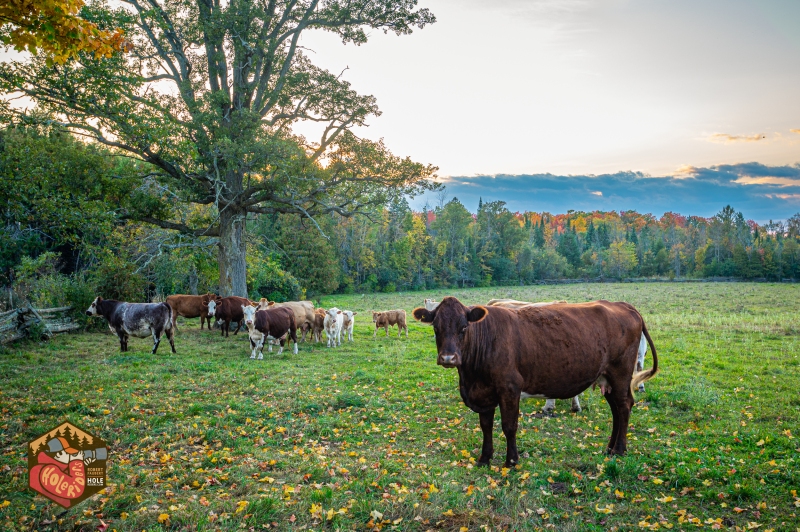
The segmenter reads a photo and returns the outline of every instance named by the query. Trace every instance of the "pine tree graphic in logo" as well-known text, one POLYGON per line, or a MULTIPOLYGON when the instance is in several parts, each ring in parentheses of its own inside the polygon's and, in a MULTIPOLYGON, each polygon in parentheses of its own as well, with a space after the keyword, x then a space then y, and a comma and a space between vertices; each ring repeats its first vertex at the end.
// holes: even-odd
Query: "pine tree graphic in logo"
POLYGON ((29 486, 38 493, 66 508, 70 508, 102 490, 106 487, 107 445, 101 439, 69 423, 66 422, 41 436, 28 444, 29 486))

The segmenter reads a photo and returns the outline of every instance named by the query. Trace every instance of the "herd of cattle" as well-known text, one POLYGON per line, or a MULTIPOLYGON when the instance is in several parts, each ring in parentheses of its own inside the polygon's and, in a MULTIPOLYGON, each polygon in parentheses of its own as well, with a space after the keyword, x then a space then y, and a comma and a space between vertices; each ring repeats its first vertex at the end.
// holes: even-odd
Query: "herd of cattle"
MULTIPOLYGON (((102 316, 107 320, 110 328, 119 338, 121 351, 127 351, 127 343, 130 336, 143 338, 153 336, 152 354, 156 354, 162 335, 166 335, 174 352, 174 333, 177 328, 177 317, 201 319, 201 331, 207 323, 210 330, 213 322, 219 324, 222 336, 229 337, 231 324, 235 322, 234 336, 243 325, 248 328, 252 358, 263 359, 263 347, 266 342, 271 353, 273 344, 280 345, 280 355, 286 342, 290 340, 294 343, 294 354, 298 352, 298 331, 304 343, 309 332, 314 342, 321 342, 323 330, 326 335, 328 347, 340 346, 343 340, 354 341, 353 332, 356 312, 348 310, 314 308, 312 301, 302 301, 278 303, 262 298, 257 302, 238 296, 221 297, 210 293, 203 295, 170 295, 164 303, 132 303, 96 298, 86 312, 90 316, 102 316)), ((378 329, 384 328, 388 337, 390 326, 398 326, 398 337, 404 329, 408 338, 405 310, 399 309, 372 313, 376 336, 378 329)))
MULTIPOLYGON (((625 454, 627 447, 627 434, 634 390, 644 391, 644 383, 658 372, 658 359, 654 345, 640 313, 628 303, 601 301, 573 304, 560 301, 537 303, 495 298, 484 305, 464 306, 456 297, 445 297, 440 303, 426 298, 423 306, 413 310, 412 316, 422 323, 432 325, 437 349, 437 364, 447 368, 458 368, 460 394, 465 405, 479 414, 483 443, 479 464, 487 465, 493 454, 492 429, 496 407, 500 408, 502 429, 507 441, 505 467, 514 467, 519 461, 516 439, 520 400, 526 398, 546 398, 545 411, 553 411, 556 399, 571 399, 573 411, 580 411, 579 394, 590 387, 599 387, 612 412, 612 430, 607 450, 611 454, 625 454), (652 353, 653 365, 649 370, 642 369, 648 345, 652 353)), ((119 336, 121 350, 126 352, 128 336, 153 337, 153 354, 157 351, 162 334, 166 334, 174 353, 174 335, 177 317, 201 318, 201 330, 205 321, 220 323, 223 336, 228 336, 231 322, 236 322, 235 335, 243 323, 248 327, 252 358, 263 359, 263 344, 279 343, 282 351, 285 341, 292 340, 297 354, 297 331, 303 338, 310 332, 314 341, 320 342, 322 330, 326 333, 328 348, 341 345, 343 336, 352 342, 355 312, 334 308, 316 310, 310 301, 279 303, 207 294, 202 296, 170 295, 164 303, 129 303, 96 298, 87 311, 88 315, 105 317, 112 331, 119 336)), ((373 312, 374 338, 380 328, 398 327, 398 337, 404 329, 408 338, 405 310, 373 312)))

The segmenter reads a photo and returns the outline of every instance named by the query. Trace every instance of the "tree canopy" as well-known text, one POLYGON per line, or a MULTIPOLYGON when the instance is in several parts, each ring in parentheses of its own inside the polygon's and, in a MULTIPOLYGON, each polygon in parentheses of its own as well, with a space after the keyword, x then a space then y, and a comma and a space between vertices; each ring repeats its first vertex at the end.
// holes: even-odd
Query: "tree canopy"
MULTIPOLYGON (((210 0, 122 0, 119 9, 98 1, 84 8, 88 20, 123 29, 132 46, 130 53, 98 58, 88 53, 62 66, 37 58, 0 65, 0 90, 10 95, 23 95, 35 101, 40 111, 73 133, 112 148, 151 165, 133 199, 125 204, 127 217, 197 237, 215 237, 219 246, 220 290, 224 294, 246 295, 246 226, 248 214, 298 213, 317 225, 314 217, 332 213, 346 217, 369 212, 394 197, 409 195, 434 187, 435 167, 393 155, 383 142, 359 138, 350 131, 380 113, 374 97, 357 94, 341 76, 315 66, 298 44, 303 31, 319 30, 336 33, 346 43, 365 44, 369 28, 403 35, 436 21, 428 9, 417 9, 415 0, 233 0, 225 4, 210 0), (320 124, 320 138, 314 141, 293 134, 292 126, 303 120, 320 124)), ((9 106, 5 112, 19 119, 19 113, 9 106)))

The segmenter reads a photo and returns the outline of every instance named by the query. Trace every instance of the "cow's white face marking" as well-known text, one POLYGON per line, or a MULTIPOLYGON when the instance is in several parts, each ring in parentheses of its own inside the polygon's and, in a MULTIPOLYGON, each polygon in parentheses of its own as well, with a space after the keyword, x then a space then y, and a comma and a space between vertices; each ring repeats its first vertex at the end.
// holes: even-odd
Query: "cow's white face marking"
POLYGON ((522 399, 532 398, 541 399, 546 399, 546 396, 539 394, 529 394, 525 392, 521 392, 520 397, 522 399))
POLYGON ((243 312, 245 323, 249 328, 254 325, 254 319, 257 308, 252 306, 248 306, 242 305, 243 312))
POLYGON ((98 297, 95 298, 95 299, 86 311, 88 315, 95 316, 99 315, 98 311, 97 310, 97 305, 98 297))
POLYGON ((214 316, 215 314, 216 305, 216 301, 211 300, 213 301, 209 301, 208 306, 208 316, 214 316))

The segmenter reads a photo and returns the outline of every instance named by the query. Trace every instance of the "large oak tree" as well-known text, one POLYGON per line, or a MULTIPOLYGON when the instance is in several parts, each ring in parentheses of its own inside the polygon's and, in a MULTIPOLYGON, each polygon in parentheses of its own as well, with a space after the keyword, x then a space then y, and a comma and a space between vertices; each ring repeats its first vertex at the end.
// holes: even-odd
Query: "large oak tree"
MULTIPOLYGON (((246 295, 246 222, 248 214, 296 213, 314 222, 314 216, 333 213, 345 216, 368 212, 397 194, 413 194, 432 187, 436 168, 393 155, 384 144, 359 138, 350 131, 379 113, 374 97, 357 94, 341 77, 313 65, 298 43, 303 31, 319 30, 334 32, 346 43, 365 44, 369 28, 405 35, 436 20, 427 9, 418 9, 416 0, 125 0, 119 10, 97 2, 83 9, 84 16, 102 28, 123 28, 132 52, 101 58, 86 54, 64 65, 53 65, 40 58, 0 64, 0 89, 8 95, 24 95, 73 133, 87 137, 150 164, 152 169, 125 207, 125 216, 193 236, 218 238, 221 294, 246 295), (313 142, 292 134, 292 126, 301 120, 320 123, 321 137, 313 142)), ((6 105, 5 112, 13 115, 15 108, 6 105)))

